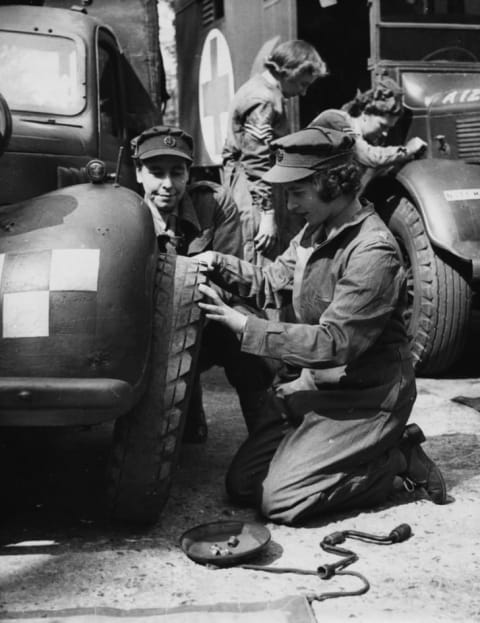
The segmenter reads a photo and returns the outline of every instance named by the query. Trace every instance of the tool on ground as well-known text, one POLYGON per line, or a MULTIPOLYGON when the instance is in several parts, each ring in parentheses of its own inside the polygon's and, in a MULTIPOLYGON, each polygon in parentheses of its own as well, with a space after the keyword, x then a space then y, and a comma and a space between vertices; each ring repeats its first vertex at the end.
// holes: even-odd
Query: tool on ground
POLYGON ((315 575, 324 580, 330 579, 335 575, 351 575, 359 578, 364 585, 356 591, 338 591, 307 595, 308 601, 321 601, 331 598, 360 595, 366 593, 370 587, 368 580, 360 573, 353 571, 344 571, 345 568, 358 560, 358 555, 354 552, 345 548, 338 547, 339 544, 344 543, 347 538, 357 539, 366 542, 387 545, 401 542, 407 540, 412 534, 411 527, 407 524, 401 524, 391 531, 388 536, 380 536, 368 533, 352 530, 338 531, 326 536, 320 543, 320 547, 325 551, 342 557, 342 560, 332 564, 325 564, 318 566, 316 570, 308 570, 291 567, 267 567, 259 565, 242 564, 242 568, 275 573, 292 573, 306 575, 315 575))
POLYGON ((321 564, 315 571, 293 567, 276 567, 244 563, 244 561, 258 554, 266 548, 271 538, 270 532, 264 525, 252 522, 232 521, 219 521, 197 526, 185 532, 180 539, 180 545, 187 556, 196 562, 217 567, 224 567, 237 565, 244 569, 280 574, 287 573, 316 576, 323 580, 329 579, 336 575, 349 575, 359 578, 363 585, 357 590, 306 594, 308 601, 323 601, 329 598, 360 595, 366 593, 370 587, 368 580, 359 572, 343 570, 360 559, 355 552, 339 546, 348 538, 381 545, 388 545, 403 542, 412 536, 411 527, 407 524, 401 524, 395 528, 386 536, 381 536, 353 530, 338 531, 324 537, 320 544, 323 551, 340 556, 342 559, 335 563, 321 564))
POLYGON ((269 530, 262 524, 254 522, 246 522, 235 520, 225 520, 199 525, 185 532, 180 539, 180 545, 188 557, 201 564, 215 565, 217 567, 233 566, 258 554, 266 547, 271 538, 269 530))

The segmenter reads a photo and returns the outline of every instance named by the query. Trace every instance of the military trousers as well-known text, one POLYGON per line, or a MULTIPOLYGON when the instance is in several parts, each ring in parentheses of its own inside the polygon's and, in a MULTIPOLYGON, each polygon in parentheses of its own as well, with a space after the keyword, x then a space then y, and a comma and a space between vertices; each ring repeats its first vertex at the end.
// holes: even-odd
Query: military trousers
MULTIPOLYGON (((279 523, 297 524, 329 512, 370 507, 384 502, 392 490, 393 478, 406 468, 405 459, 398 446, 416 397, 415 380, 410 366, 405 366, 405 375, 400 372, 397 382, 380 389, 390 396, 395 394, 394 409, 385 410, 381 404, 376 408, 348 408, 348 392, 330 391, 317 392, 320 402, 323 394, 326 408, 311 410, 309 392, 299 392, 281 399, 271 390, 256 428, 242 445, 231 463, 226 480, 227 491, 232 499, 240 504, 256 506, 268 518, 279 523)), ((362 390, 356 390, 360 404, 362 390)))

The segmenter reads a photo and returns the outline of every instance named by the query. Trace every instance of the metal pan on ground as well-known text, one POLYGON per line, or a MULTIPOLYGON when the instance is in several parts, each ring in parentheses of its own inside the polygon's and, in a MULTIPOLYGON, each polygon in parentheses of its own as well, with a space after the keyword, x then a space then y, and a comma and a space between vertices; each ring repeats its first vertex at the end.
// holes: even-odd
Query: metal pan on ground
POLYGON ((198 563, 219 566, 232 566, 253 557, 264 549, 272 538, 268 529, 261 524, 252 522, 232 521, 219 521, 200 525, 190 529, 183 534, 180 539, 180 545, 188 557, 198 563))

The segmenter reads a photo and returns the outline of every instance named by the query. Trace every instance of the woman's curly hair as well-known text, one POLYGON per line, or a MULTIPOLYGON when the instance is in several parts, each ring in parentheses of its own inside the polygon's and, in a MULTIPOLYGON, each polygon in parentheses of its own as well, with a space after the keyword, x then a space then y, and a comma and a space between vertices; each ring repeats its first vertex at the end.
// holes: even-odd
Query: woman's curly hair
POLYGON ((319 193, 320 198, 324 201, 328 202, 342 195, 348 195, 357 191, 360 186, 361 173, 359 167, 351 160, 335 166, 321 170, 314 174, 313 179, 314 184, 319 193))
POLYGON ((358 117, 363 113, 375 115, 384 115, 388 114, 398 116, 402 115, 403 106, 402 102, 403 92, 401 87, 392 79, 388 77, 380 77, 373 88, 363 92, 358 91, 354 99, 344 105, 342 109, 349 113, 353 117, 358 117))
POLYGON ((326 65, 315 48, 307 42, 302 40, 290 40, 278 45, 264 62, 264 66, 273 73, 281 76, 295 79, 302 74, 309 74, 314 78, 326 75, 327 71, 326 65))

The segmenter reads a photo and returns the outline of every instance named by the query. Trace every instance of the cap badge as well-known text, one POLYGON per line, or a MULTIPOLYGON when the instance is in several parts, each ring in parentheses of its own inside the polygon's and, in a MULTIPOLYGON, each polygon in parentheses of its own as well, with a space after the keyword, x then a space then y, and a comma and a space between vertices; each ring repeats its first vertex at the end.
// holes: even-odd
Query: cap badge
POLYGON ((167 136, 165 136, 163 140, 164 140, 164 144, 169 147, 175 147, 176 145, 176 139, 169 135, 167 136))
POLYGON ((276 157, 277 162, 281 162, 284 158, 284 152, 281 150, 277 150, 276 157))

